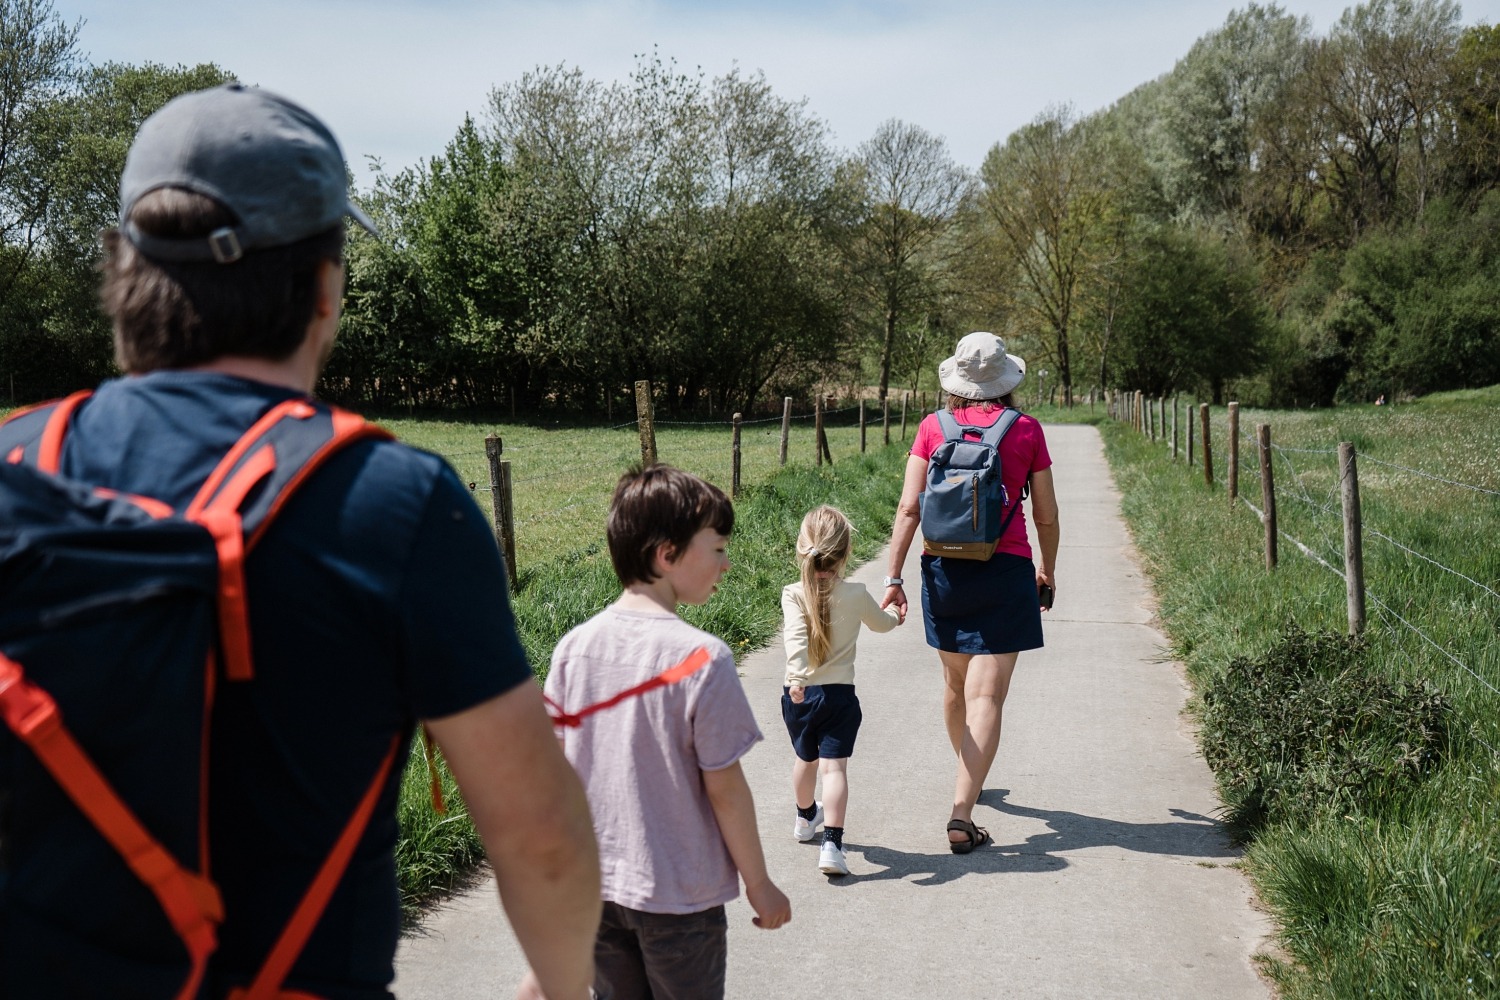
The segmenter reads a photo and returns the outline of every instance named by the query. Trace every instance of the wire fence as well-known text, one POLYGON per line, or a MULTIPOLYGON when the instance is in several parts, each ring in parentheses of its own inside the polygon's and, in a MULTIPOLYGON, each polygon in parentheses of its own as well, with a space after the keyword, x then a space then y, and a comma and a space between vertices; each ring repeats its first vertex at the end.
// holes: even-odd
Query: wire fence
POLYGON ((620 475, 651 448, 657 459, 700 475, 729 493, 767 478, 783 466, 812 466, 910 437, 926 399, 894 398, 889 410, 871 401, 822 405, 822 399, 794 410, 788 398, 781 415, 750 420, 656 420, 648 414, 632 422, 598 426, 557 427, 522 435, 522 441, 496 440, 483 451, 443 449, 475 496, 487 495, 514 582, 518 584, 518 569, 603 540, 605 514, 620 475))
MULTIPOLYGON (((1447 470, 1433 471, 1348 448, 1350 460, 1345 467, 1339 447, 1270 445, 1261 463, 1271 471, 1270 512, 1243 496, 1230 498, 1254 513, 1264 526, 1275 525, 1274 535, 1315 565, 1344 582, 1354 608, 1353 587, 1359 587, 1358 607, 1367 599, 1377 612, 1380 627, 1416 675, 1434 681, 1434 664, 1443 664, 1470 681, 1492 709, 1469 721, 1469 735, 1489 751, 1491 764, 1500 768, 1499 735, 1486 740, 1480 725, 1500 729, 1500 590, 1481 579, 1488 573, 1448 564, 1468 558, 1487 569, 1493 565, 1492 533, 1478 526, 1500 527, 1500 507, 1483 498, 1500 495, 1500 490, 1463 479, 1447 470), (1448 490, 1442 505, 1457 505, 1452 535, 1467 540, 1442 557, 1411 537, 1397 538, 1398 528, 1371 524, 1384 518, 1410 529, 1414 524, 1433 538, 1432 499, 1416 500, 1407 484, 1413 479, 1448 490), (1365 463, 1379 468, 1386 477, 1399 477, 1372 494, 1368 480, 1362 487, 1354 470, 1365 463), (1474 496, 1484 507, 1470 510, 1459 503, 1463 495, 1474 496), (1424 659, 1408 650, 1406 638, 1432 654, 1424 659), (1434 594, 1446 597, 1449 614, 1434 609, 1434 594), (1373 560, 1365 562, 1364 540, 1374 543, 1373 560), (1354 516, 1344 499, 1351 487, 1354 516), (1348 537, 1358 553, 1351 564, 1348 537)), ((1167 442, 1164 404, 1128 394, 1114 394, 1109 414, 1149 434, 1153 430, 1143 406, 1161 406, 1161 439, 1174 461, 1179 457, 1175 441, 1167 442)), ((1229 462, 1238 470, 1238 458, 1245 444, 1257 455, 1262 442, 1244 428, 1227 437, 1238 418, 1237 407, 1220 409, 1220 440, 1233 442, 1229 462)), ((1275 565, 1274 550, 1267 539, 1267 565, 1275 565)), ((1178 401, 1171 400, 1172 424, 1177 427, 1178 401)), ((1192 427, 1197 405, 1189 405, 1187 426, 1192 427)), ((1351 619, 1351 631, 1363 630, 1365 624, 1351 619)))

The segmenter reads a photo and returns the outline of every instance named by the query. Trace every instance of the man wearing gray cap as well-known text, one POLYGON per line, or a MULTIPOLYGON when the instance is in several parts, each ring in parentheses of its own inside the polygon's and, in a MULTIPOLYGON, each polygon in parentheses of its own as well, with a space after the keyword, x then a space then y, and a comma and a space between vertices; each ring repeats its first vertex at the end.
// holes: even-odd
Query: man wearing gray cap
MULTIPOLYGON (((225 915, 199 997, 278 995, 353 1000, 388 997, 401 916, 395 877, 397 791, 414 725, 423 720, 444 751, 493 865, 504 906, 533 970, 520 994, 570 1000, 588 996, 599 907, 598 857, 579 781, 562 755, 514 628, 497 544, 469 493, 442 459, 380 438, 352 444, 329 459, 289 501, 244 563, 255 677, 215 687, 208 753, 209 852, 225 915), (285 979, 265 991, 267 960, 368 785, 376 807, 341 878, 301 950, 282 957, 285 979), (383 785, 371 779, 392 742, 402 750, 383 785)), ((105 234, 102 299, 113 322, 117 360, 128 376, 104 384, 74 412, 59 463, 62 475, 129 495, 154 497, 182 510, 235 441, 279 405, 325 408, 310 397, 334 344, 344 286, 344 218, 375 228, 349 200, 343 156, 328 129, 304 109, 262 90, 231 85, 181 96, 143 123, 122 173, 120 229, 105 234)), ((96 958, 118 981, 97 983, 97 996, 159 995, 130 980, 151 975, 120 954, 96 958)))

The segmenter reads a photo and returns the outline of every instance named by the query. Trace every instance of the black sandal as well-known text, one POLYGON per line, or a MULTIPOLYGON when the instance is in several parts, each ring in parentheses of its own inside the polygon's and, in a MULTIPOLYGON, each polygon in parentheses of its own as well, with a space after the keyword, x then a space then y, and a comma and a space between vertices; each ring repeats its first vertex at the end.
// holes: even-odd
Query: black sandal
POLYGON ((956 854, 968 854, 975 849, 991 842, 991 838, 986 829, 978 827, 969 821, 955 819, 950 821, 946 828, 948 832, 956 831, 964 833, 967 837, 967 841, 949 841, 950 850, 956 854))

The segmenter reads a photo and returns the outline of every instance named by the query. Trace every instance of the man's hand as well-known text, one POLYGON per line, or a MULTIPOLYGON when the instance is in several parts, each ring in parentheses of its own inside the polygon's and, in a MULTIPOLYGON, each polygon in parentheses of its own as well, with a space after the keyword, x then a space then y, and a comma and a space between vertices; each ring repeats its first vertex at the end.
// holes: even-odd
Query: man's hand
POLYGON ((774 930, 791 920, 791 909, 789 899, 768 879, 756 886, 746 885, 746 898, 757 915, 751 919, 756 926, 766 930, 774 930))

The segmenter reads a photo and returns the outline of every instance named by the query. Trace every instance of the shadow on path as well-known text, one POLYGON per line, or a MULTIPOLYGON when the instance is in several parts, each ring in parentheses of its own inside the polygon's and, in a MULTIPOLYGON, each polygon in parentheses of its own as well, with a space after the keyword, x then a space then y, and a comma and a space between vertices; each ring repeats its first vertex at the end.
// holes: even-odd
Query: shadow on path
POLYGON ((1133 823, 1086 815, 1070 811, 1035 809, 1006 801, 1009 789, 986 789, 978 801, 1008 815, 1042 820, 1051 830, 1033 835, 1020 844, 998 847, 999 851, 1029 854, 1048 854, 1111 846, 1145 853, 1233 861, 1241 856, 1221 823, 1208 816, 1175 807, 1167 811, 1178 820, 1153 823, 1133 823))
MULTIPOLYGON (((1008 789, 990 789, 981 794, 980 802, 1010 816, 1041 820, 1050 828, 1047 832, 1035 834, 1018 843, 1005 845, 994 843, 966 855, 906 852, 880 846, 845 842, 846 850, 883 869, 877 872, 830 879, 830 884, 844 888, 864 882, 911 879, 912 884, 925 886, 946 884, 966 875, 987 876, 1056 872, 1070 863, 1059 854, 1099 847, 1114 847, 1151 854, 1232 862, 1241 856, 1219 822, 1210 817, 1182 809, 1168 810, 1177 820, 1154 823, 1132 823, 1059 810, 1035 809, 1006 801, 1008 789)), ((934 832, 934 842, 945 835, 940 829, 934 832)))

